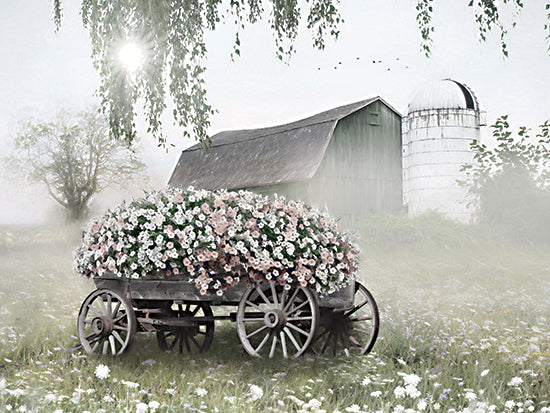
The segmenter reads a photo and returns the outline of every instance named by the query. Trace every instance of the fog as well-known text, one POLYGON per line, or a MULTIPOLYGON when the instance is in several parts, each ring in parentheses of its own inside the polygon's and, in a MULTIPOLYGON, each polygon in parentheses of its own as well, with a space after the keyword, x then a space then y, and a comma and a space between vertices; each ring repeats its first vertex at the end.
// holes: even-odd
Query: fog
MULTIPOLYGON (((489 35, 487 43, 479 44, 470 9, 460 5, 441 4, 436 7, 433 55, 427 60, 419 50, 419 35, 415 25, 415 8, 396 2, 345 2, 341 5, 345 24, 337 42, 329 41, 323 52, 312 50, 307 32, 296 43, 297 52, 287 65, 278 61, 271 47, 273 41, 266 27, 252 26, 241 34, 241 59, 230 63, 232 28, 227 25, 208 35, 207 87, 210 101, 219 112, 212 119, 211 134, 221 130, 262 127, 289 122, 340 105, 373 96, 380 95, 404 114, 414 91, 427 80, 449 77, 465 82, 474 90, 490 123, 501 114, 509 114, 512 124, 534 126, 545 119, 550 102, 546 87, 550 82, 550 59, 546 53, 544 14, 536 5, 526 4, 516 28, 508 34, 509 59, 504 59, 500 52, 496 33, 489 35), (372 59, 381 60, 381 64, 371 64, 372 59)), ((90 43, 80 21, 77 3, 65 2, 63 27, 57 35, 54 31, 49 2, 27 0, 5 4, 0 19, 0 48, 2 55, 0 106, 0 130, 1 156, 10 152, 19 120, 30 117, 48 120, 60 109, 80 110, 98 101, 93 92, 100 83, 89 57, 90 43)), ((4 224, 19 223, 48 223, 61 213, 42 188, 26 185, 2 174, 0 178, 0 222, 4 224)), ((144 160, 149 165, 151 187, 160 187, 166 183, 177 161, 180 151, 192 143, 181 139, 181 131, 166 117, 164 121, 169 142, 175 145, 168 150, 158 147, 145 132, 144 119, 138 119, 138 130, 144 150, 144 160)), ((122 194, 117 192, 96 197, 93 204, 96 212, 119 201, 122 194)), ((486 128, 481 134, 490 142, 490 134, 486 128)), ((132 190, 121 197, 136 195, 132 190)))

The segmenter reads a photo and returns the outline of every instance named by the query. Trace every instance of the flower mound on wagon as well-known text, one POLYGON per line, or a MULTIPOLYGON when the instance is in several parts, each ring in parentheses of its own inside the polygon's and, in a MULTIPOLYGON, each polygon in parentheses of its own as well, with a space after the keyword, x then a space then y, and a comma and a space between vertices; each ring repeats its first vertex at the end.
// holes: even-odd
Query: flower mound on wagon
POLYGON ((137 278, 146 276, 181 277, 193 282, 203 295, 214 293, 222 295, 224 290, 241 282, 255 282, 267 279, 288 288, 311 284, 320 295, 330 294, 347 284, 355 275, 358 265, 357 259, 358 249, 344 233, 338 232, 334 219, 300 202, 288 201, 280 197, 272 199, 246 191, 237 192, 196 190, 191 187, 184 190, 169 187, 163 190, 146 194, 144 198, 120 205, 103 216, 92 221, 83 235, 83 242, 75 253, 75 267, 78 272, 88 277, 102 276, 107 272, 119 277, 137 278))

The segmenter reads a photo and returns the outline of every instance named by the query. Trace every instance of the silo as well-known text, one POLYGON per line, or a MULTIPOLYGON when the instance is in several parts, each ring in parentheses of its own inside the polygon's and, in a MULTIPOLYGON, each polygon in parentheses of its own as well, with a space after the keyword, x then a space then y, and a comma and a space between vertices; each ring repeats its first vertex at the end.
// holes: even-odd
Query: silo
POLYGON ((466 222, 470 221, 473 210, 467 207, 466 189, 457 184, 457 180, 466 178, 460 171, 460 165, 473 162, 473 153, 470 147, 471 141, 480 139, 480 127, 483 123, 477 99, 472 91, 462 83, 449 79, 428 82, 418 90, 408 107, 407 114, 402 120, 403 138, 403 192, 404 204, 408 206, 409 215, 416 215, 433 209, 451 218, 466 222))

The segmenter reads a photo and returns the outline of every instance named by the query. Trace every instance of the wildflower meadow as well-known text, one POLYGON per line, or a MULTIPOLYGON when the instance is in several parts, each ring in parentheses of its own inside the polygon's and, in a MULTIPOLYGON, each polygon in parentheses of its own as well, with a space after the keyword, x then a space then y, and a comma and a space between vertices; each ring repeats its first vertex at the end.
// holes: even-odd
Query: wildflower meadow
POLYGON ((374 294, 380 310, 380 333, 373 350, 367 356, 335 357, 307 354, 295 359, 261 359, 248 356, 238 339, 234 323, 227 321, 217 323, 213 343, 208 353, 190 355, 161 351, 153 333, 138 333, 129 351, 116 357, 65 351, 76 344, 76 319, 82 300, 95 288, 91 280, 77 275, 73 268, 73 251, 81 241, 82 228, 78 226, 54 227, 0 227, 0 411, 13 412, 305 412, 550 412, 550 248, 541 246, 507 243, 473 237, 465 242, 443 242, 439 239, 407 240, 374 243, 369 232, 361 231, 358 279, 374 294))

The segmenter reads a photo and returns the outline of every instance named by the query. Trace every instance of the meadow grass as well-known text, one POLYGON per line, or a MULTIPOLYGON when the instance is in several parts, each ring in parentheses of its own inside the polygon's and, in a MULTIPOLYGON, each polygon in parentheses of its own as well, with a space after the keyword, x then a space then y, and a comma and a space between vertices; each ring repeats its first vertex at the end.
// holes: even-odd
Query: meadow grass
POLYGON ((381 237, 364 228, 361 279, 377 300, 381 316, 380 335, 372 352, 364 357, 338 358, 305 356, 298 359, 253 359, 245 353, 237 337, 236 326, 230 322, 217 323, 213 346, 206 354, 188 356, 160 351, 153 334, 139 333, 128 353, 115 357, 88 356, 80 352, 68 353, 64 350, 76 343, 76 321, 79 308, 86 295, 94 289, 93 283, 74 274, 72 267, 72 251, 79 242, 79 227, 58 228, 0 228, 0 411, 73 412, 147 412, 213 411, 394 412, 436 411, 447 412, 550 412, 550 247, 504 243, 457 228, 447 228, 454 236, 422 227, 421 233, 436 236, 401 235, 381 237))

